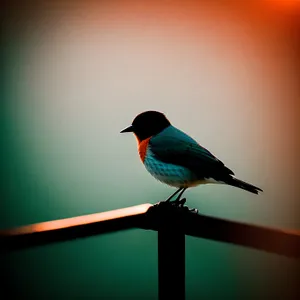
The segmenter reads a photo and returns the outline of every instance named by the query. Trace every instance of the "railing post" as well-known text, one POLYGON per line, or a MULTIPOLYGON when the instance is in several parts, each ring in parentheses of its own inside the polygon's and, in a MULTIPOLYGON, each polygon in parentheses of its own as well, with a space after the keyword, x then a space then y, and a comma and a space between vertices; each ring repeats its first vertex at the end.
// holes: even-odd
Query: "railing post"
POLYGON ((176 299, 185 300, 185 234, 181 223, 182 219, 175 213, 176 216, 167 214, 163 216, 163 220, 161 220, 158 232, 158 276, 159 282, 158 286, 159 290, 159 300, 176 299))

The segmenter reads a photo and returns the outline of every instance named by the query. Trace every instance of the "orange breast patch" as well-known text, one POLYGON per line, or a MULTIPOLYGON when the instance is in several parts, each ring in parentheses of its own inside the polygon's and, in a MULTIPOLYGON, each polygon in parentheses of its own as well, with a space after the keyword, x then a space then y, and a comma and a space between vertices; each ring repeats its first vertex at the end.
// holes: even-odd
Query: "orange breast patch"
POLYGON ((144 162, 146 155, 149 142, 151 137, 148 138, 142 141, 139 141, 138 145, 138 149, 139 155, 142 161, 143 162, 144 162))

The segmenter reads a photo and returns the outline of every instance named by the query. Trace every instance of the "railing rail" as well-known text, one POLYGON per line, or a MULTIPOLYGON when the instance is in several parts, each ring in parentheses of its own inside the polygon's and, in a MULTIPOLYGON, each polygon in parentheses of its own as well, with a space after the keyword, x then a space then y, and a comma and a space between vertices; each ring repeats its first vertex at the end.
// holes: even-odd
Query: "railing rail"
POLYGON ((166 203, 162 203, 158 205, 145 204, 106 212, 34 224, 0 231, 0 250, 3 255, 11 252, 33 247, 39 246, 112 232, 133 228, 138 228, 158 231, 159 291, 159 300, 175 297, 179 299, 184 299, 185 289, 185 235, 228 243, 299 259, 300 255, 300 231, 285 230, 254 225, 193 213, 186 208, 179 208, 166 203), (167 283, 172 279, 172 287, 167 283), (178 249, 178 251, 169 251, 172 249, 178 249))

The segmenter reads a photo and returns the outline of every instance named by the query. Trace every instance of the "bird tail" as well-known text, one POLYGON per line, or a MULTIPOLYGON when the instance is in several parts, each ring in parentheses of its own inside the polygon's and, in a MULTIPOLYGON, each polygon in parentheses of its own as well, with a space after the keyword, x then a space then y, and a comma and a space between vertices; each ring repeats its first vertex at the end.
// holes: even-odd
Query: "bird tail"
POLYGON ((226 180, 225 183, 232 186, 240 188, 252 193, 257 194, 258 194, 260 190, 260 192, 263 192, 263 190, 255 186, 243 181, 238 179, 233 176, 230 176, 230 179, 226 180))

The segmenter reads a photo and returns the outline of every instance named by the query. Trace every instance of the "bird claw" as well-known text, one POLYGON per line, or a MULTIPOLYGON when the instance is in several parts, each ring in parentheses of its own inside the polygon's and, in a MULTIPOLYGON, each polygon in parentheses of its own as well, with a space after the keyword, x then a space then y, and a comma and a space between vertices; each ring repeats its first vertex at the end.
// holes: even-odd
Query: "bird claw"
POLYGON ((186 198, 182 198, 184 199, 177 200, 173 202, 173 205, 179 207, 184 207, 184 205, 186 202, 186 198))
POLYGON ((199 213, 198 209, 194 208, 191 209, 183 205, 186 203, 187 199, 185 198, 182 199, 174 201, 162 201, 155 204, 153 205, 157 207, 160 206, 168 206, 184 210, 187 212, 194 213, 192 214, 197 214, 199 213))

